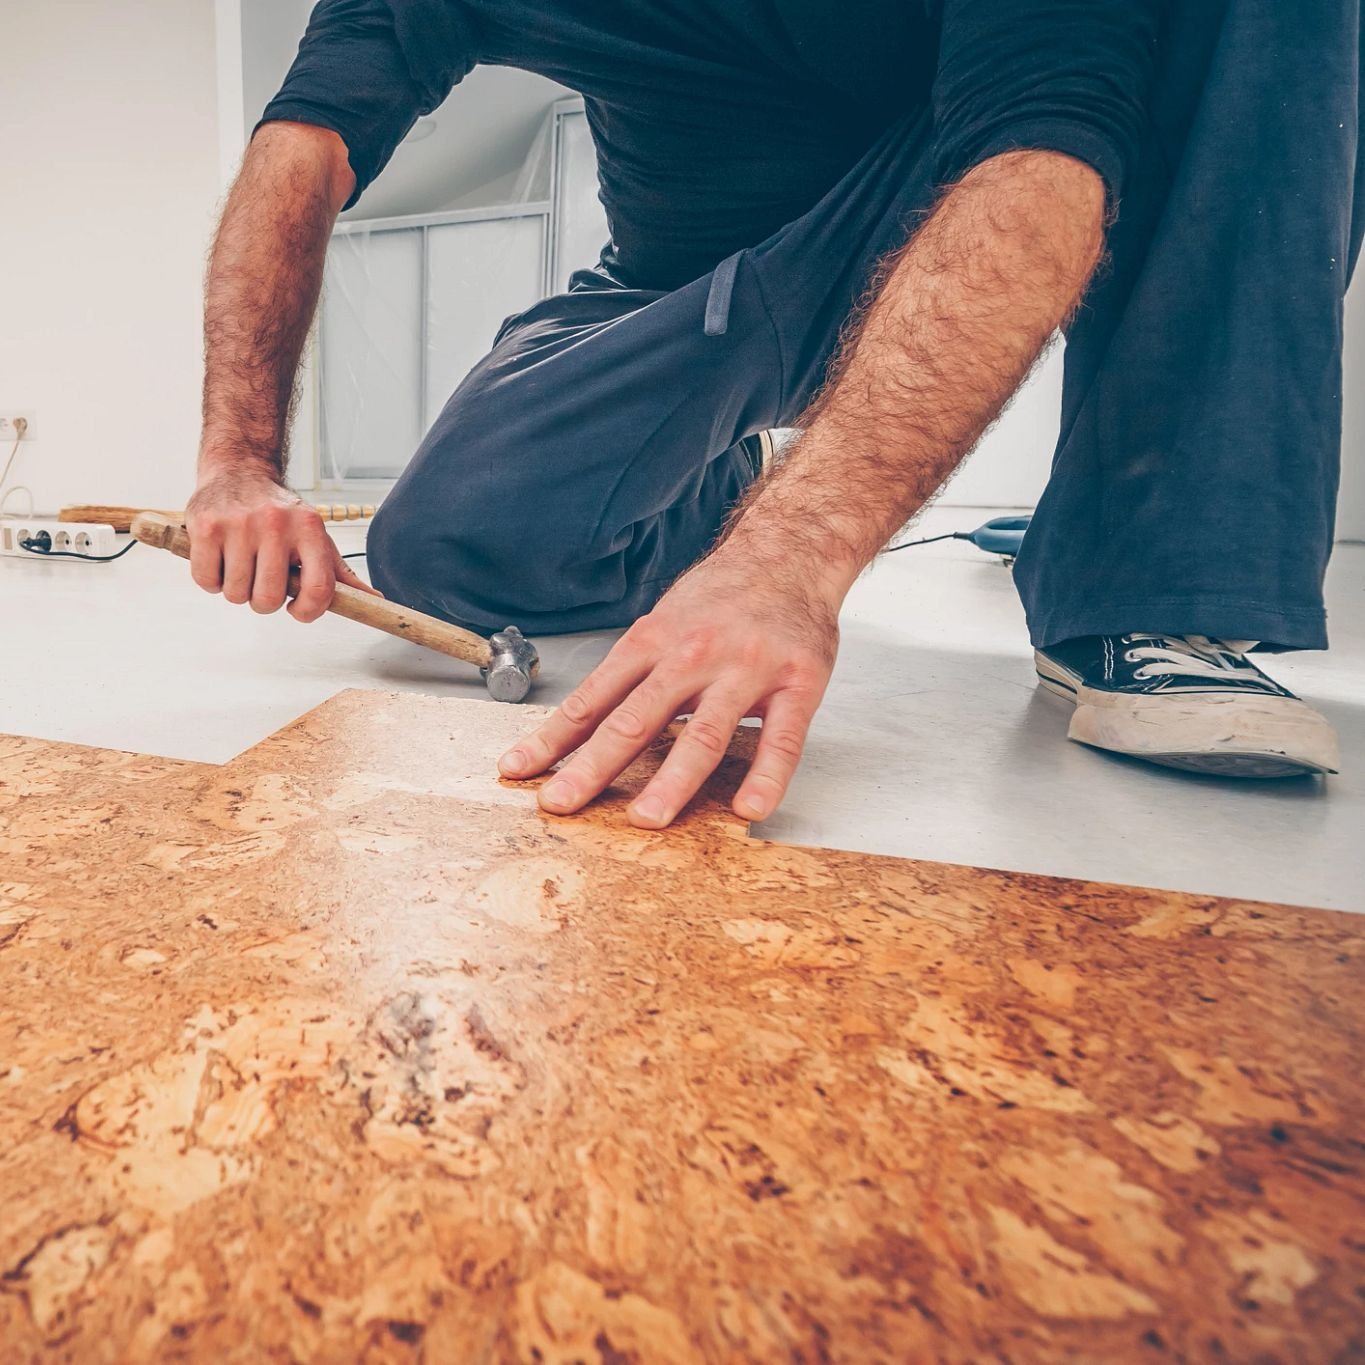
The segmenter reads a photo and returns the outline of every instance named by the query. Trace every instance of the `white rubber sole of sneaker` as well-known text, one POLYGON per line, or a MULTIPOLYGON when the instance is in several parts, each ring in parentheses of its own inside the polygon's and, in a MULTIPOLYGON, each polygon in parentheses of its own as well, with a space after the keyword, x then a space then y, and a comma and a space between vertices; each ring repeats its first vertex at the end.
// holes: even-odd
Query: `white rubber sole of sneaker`
POLYGON ((1172 694, 1131 697, 1089 688, 1041 653, 1034 654, 1040 687, 1075 706, 1067 738, 1087 745, 1185 771, 1239 778, 1274 778, 1338 772, 1340 761, 1337 737, 1328 720, 1301 700, 1274 696, 1246 697, 1233 694, 1196 694, 1184 699, 1172 694))
POLYGON ((758 433, 760 444, 762 461, 761 476, 766 477, 771 473, 777 461, 777 446, 772 432, 768 430, 762 430, 758 433))

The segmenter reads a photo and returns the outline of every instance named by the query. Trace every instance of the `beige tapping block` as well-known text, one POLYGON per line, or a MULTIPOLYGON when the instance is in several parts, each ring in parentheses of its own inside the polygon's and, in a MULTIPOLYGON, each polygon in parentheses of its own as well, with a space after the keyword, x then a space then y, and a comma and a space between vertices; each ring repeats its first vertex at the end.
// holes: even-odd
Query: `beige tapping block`
POLYGON ((313 504, 324 522, 335 522, 367 520, 374 516, 376 509, 374 505, 313 504))
POLYGON ((1337 1360, 1352 1358, 1362 1335, 1365 922, 1349 915, 761 843, 728 813, 744 743, 673 832, 633 831, 624 806, 661 759, 656 745, 595 808, 569 820, 542 816, 531 784, 498 781, 493 762, 543 711, 348 691, 220 770, 18 743, 0 778, 0 1331, 5 1360, 378 1360, 591 1362, 1337 1360))

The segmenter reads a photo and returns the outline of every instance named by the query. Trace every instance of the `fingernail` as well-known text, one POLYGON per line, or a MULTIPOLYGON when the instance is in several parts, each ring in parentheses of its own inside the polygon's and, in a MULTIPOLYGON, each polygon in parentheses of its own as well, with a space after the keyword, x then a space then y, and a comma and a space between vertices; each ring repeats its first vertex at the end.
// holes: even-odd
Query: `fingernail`
POLYGON ((505 773, 514 774, 524 771, 527 765, 527 757, 523 750, 514 749, 503 755, 499 762, 499 767, 505 773))
POLYGON ((541 804, 556 807, 568 807, 573 803, 574 795, 573 789, 567 781, 554 780, 541 791, 541 804))
POLYGON ((736 802, 737 811, 742 817, 750 819, 762 819, 766 813, 762 804, 758 798, 748 795, 740 795, 736 802))
POLYGON ((662 801, 655 797, 644 797, 634 805, 633 810, 635 815, 642 820, 653 823, 662 822, 665 818, 665 811, 662 801))

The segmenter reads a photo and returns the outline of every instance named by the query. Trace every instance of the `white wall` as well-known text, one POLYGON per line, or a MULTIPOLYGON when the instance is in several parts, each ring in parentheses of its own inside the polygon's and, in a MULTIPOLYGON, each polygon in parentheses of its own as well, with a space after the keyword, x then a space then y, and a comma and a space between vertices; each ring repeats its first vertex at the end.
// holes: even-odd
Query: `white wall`
POLYGON ((242 59, 243 133, 249 135, 265 106, 278 90, 293 60, 313 6, 313 0, 232 0, 240 14, 242 59))
POLYGON ((190 488, 198 433, 201 274, 219 186, 212 0, 44 0, 38 3, 0 3, 0 45, 5 67, 0 89, 0 408, 35 414, 35 441, 21 452, 16 477, 32 488, 41 511, 75 500, 177 506, 190 488))

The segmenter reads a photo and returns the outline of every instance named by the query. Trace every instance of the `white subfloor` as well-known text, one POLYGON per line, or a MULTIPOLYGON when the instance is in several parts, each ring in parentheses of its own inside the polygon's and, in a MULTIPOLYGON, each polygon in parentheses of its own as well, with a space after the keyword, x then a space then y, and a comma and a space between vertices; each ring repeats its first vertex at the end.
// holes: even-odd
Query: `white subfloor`
MULTIPOLYGON (((1006 569, 965 543, 948 541, 886 558, 856 586, 846 612, 841 659, 798 777, 783 809, 756 833, 784 841, 1215 894, 1357 910, 1365 909, 1365 545, 1340 545, 1328 580, 1333 652, 1270 658, 1267 669, 1327 713, 1341 734, 1345 771, 1337 778, 1241 784, 1193 777, 1091 752, 1064 739, 1068 707, 1037 691, 1020 608, 1006 569)), ((0 559, 4 660, 0 672, 0 731, 221 763, 344 687, 399 689, 487 699, 476 673, 425 651, 331 617, 305 629, 282 614, 265 619, 198 592, 180 561, 140 547, 112 566, 0 559)), ((545 673, 535 700, 554 703, 606 653, 610 635, 540 639, 545 673)), ((920 533, 972 528, 1000 511, 938 508, 922 519, 920 533)), ((343 550, 362 548, 363 531, 340 527, 343 550)))

